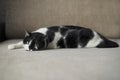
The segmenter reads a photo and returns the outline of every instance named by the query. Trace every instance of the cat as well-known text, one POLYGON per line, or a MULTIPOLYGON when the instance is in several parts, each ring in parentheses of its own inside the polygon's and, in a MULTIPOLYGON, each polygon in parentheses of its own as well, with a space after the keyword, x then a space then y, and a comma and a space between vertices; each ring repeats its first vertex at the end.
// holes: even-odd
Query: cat
POLYGON ((25 38, 20 42, 16 44, 12 44, 7 47, 10 49, 12 49, 23 48, 28 51, 32 51, 48 49, 65 48, 110 48, 119 47, 119 45, 117 43, 110 40, 109 40, 97 32, 91 29, 83 27, 72 25, 65 25, 63 26, 54 26, 43 28, 41 28, 35 31, 31 32, 26 32, 25 38))

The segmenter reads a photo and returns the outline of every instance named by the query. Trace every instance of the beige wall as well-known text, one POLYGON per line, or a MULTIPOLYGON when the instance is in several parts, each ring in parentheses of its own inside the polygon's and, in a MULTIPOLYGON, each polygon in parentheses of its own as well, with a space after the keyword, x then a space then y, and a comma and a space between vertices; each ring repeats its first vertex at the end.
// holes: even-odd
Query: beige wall
POLYGON ((6 29, 7 37, 10 38, 22 38, 24 35, 24 29, 27 29, 28 31, 32 31, 37 29, 41 27, 55 25, 63 25, 68 24, 79 25, 87 27, 94 29, 100 33, 107 37, 117 38, 119 37, 120 39, 120 0, 8 0, 7 4, 6 25, 7 31, 6 29))
POLYGON ((0 23, 5 22, 5 2, 4 4, 5 0, 0 0, 0 23))

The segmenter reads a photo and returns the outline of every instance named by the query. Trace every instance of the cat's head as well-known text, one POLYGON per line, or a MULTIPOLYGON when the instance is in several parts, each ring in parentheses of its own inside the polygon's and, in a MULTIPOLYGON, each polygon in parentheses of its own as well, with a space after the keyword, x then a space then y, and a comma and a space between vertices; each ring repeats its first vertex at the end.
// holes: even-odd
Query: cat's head
POLYGON ((25 39, 24 37, 23 43, 24 49, 28 51, 32 51, 45 49, 47 46, 46 36, 44 34, 40 33, 34 33, 26 32, 25 39))

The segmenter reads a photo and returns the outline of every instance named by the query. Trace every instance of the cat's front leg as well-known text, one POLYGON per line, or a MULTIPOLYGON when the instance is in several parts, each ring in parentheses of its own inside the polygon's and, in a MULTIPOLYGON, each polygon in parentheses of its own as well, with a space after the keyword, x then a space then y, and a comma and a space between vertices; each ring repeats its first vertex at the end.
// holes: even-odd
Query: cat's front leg
POLYGON ((15 44, 12 44, 8 45, 8 49, 11 50, 16 49, 23 48, 23 41, 21 41, 15 44))

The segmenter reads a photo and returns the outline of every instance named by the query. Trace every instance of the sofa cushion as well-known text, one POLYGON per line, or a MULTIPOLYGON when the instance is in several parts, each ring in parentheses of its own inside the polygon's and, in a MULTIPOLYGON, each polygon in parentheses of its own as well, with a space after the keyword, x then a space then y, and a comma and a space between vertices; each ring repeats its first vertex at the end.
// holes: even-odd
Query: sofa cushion
MULTIPOLYGON (((9 40, 2 43, 0 43, 0 80, 120 80, 120 47, 116 48, 100 48, 102 49, 95 48, 91 48, 73 49, 54 49, 50 50, 34 51, 25 51, 24 49, 8 50, 7 48, 8 44, 15 43, 21 40, 9 40)), ((119 43, 120 45, 120 40, 118 40, 119 43)))
POLYGON ((80 25, 82 26, 91 28, 97 31, 107 37, 118 38, 120 38, 120 1, 118 0, 10 0, 5 3, 7 3, 6 23, 6 33, 8 38, 23 38, 24 36, 24 30, 32 31, 37 29, 41 27, 49 26, 54 25, 66 25, 64 24, 70 25, 68 24, 76 25, 80 25))

